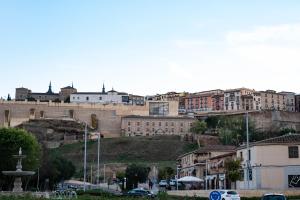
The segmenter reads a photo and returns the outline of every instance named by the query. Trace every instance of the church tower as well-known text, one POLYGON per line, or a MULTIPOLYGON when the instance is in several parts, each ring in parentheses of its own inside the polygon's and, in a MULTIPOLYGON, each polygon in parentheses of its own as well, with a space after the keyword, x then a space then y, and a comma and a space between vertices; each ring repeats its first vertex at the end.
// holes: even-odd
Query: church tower
POLYGON ((52 85, 50 80, 49 88, 47 92, 48 94, 52 94, 53 93, 52 90, 52 85))
POLYGON ((103 82, 102 92, 104 95, 105 91, 105 87, 103 82))

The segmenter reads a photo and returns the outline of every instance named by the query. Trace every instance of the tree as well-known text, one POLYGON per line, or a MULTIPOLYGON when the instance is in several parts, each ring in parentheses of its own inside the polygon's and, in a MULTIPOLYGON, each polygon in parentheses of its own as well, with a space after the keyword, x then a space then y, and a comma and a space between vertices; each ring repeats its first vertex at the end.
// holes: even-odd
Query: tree
MULTIPOLYGON (((23 154, 27 156, 22 162, 23 168, 25 170, 36 170, 38 167, 41 154, 41 149, 36 139, 33 135, 22 129, 10 128, 0 128, 0 171, 7 170, 15 170, 17 161, 13 156, 14 155, 18 154, 20 146, 22 149, 23 154)), ((3 175, 0 172, 0 187, 6 190, 10 187, 11 178, 3 175)))
MULTIPOLYGON (((237 116, 231 117, 225 116, 227 117, 220 117, 217 130, 219 134, 219 137, 222 143, 226 145, 235 145, 237 146, 242 143, 246 141, 246 119, 242 116, 237 116)), ((255 127, 253 121, 249 120, 248 126, 249 128, 249 139, 250 141, 254 141, 256 140, 258 136, 255 132, 255 127)))
POLYGON ((175 170, 173 168, 169 167, 164 167, 166 168, 159 169, 158 177, 160 180, 165 179, 167 180, 172 178, 175 174, 175 170))
POLYGON ((207 129, 207 125, 205 121, 204 121, 199 120, 197 121, 192 124, 191 131, 193 133, 199 134, 203 134, 207 129))
POLYGON ((125 175, 127 179, 126 186, 127 190, 128 189, 136 188, 137 187, 139 182, 144 182, 147 180, 148 174, 150 170, 150 168, 140 165, 135 164, 131 164, 126 168, 125 175))
MULTIPOLYGON (((39 183, 40 189, 44 190, 47 189, 55 189, 55 185, 61 181, 70 179, 75 173, 76 169, 73 163, 70 161, 55 153, 50 153, 48 149, 47 148, 43 148, 43 153, 42 164, 40 168, 39 169, 39 183), (46 188, 46 185, 45 187, 47 181, 49 181, 49 187, 51 188, 46 188)), ((31 187, 35 187, 37 182, 37 176, 35 176, 31 182, 31 187)))
POLYGON ((235 183, 237 183, 235 182, 241 179, 241 160, 235 160, 229 159, 231 160, 226 160, 225 163, 226 176, 227 176, 230 182, 235 183))
POLYGON ((191 128, 190 131, 194 134, 194 138, 197 134, 197 142, 199 148, 200 146, 200 141, 198 136, 199 134, 203 134, 207 129, 207 125, 205 121, 197 120, 197 121, 193 123, 191 128))

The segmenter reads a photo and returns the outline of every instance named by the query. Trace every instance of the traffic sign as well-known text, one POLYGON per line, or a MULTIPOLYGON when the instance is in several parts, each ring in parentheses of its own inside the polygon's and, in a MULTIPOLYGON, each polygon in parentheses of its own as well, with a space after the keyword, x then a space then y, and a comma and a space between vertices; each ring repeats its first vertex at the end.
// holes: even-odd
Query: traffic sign
POLYGON ((221 193, 217 191, 212 191, 209 196, 209 199, 212 200, 221 200, 221 193))

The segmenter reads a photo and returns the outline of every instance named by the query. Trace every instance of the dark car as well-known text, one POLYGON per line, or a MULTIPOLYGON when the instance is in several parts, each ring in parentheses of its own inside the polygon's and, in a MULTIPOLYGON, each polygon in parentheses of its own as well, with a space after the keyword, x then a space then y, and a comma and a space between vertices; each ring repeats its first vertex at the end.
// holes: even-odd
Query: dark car
POLYGON ((152 192, 143 188, 136 188, 134 189, 129 191, 125 194, 126 196, 139 197, 145 197, 154 198, 155 196, 152 192))
POLYGON ((281 194, 272 193, 268 194, 264 194, 261 199, 262 200, 287 200, 285 196, 286 195, 281 194))

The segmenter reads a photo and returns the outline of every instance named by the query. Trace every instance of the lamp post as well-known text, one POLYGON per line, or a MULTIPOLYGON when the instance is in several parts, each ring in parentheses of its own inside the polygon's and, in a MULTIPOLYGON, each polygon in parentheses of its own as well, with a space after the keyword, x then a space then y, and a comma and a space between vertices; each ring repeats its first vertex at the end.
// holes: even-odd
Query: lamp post
POLYGON ((206 158, 205 163, 205 190, 209 189, 208 188, 208 181, 207 177, 208 173, 208 163, 206 158))
POLYGON ((98 149, 97 164, 97 184, 99 187, 99 183, 100 171, 100 165, 99 167, 100 161, 100 140, 101 136, 99 132, 98 137, 98 147, 97 151, 98 149))
POLYGON ((38 171, 37 176, 37 191, 39 191, 39 168, 38 166, 37 173, 38 171))
POLYGON ((87 123, 85 123, 85 128, 84 143, 84 191, 86 191, 86 167, 87 151, 87 123))
POLYGON ((179 169, 177 164, 176 169, 176 190, 178 190, 178 171, 179 169))
POLYGON ((246 166, 247 178, 247 189, 250 189, 249 175, 250 161, 250 156, 249 141, 249 134, 248 119, 248 112, 246 112, 246 140, 247 156, 246 166))

